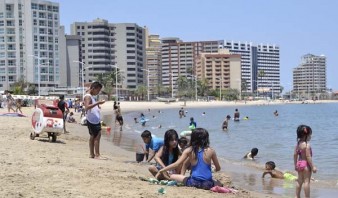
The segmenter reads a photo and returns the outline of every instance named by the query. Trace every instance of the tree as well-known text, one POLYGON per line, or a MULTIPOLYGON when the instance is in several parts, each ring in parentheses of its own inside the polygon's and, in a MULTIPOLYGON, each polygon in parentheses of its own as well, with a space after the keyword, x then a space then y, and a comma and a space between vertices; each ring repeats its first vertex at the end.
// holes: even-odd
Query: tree
POLYGON ((116 78, 117 76, 117 81, 118 83, 122 81, 123 77, 122 77, 120 72, 118 71, 120 70, 112 70, 112 71, 105 73, 97 74, 96 76, 96 80, 100 82, 104 86, 104 90, 107 94, 108 96, 108 100, 110 100, 112 92, 114 88, 115 86, 116 88, 116 78))
POLYGON ((21 77, 17 82, 13 83, 13 94, 20 95, 26 94, 25 93, 25 86, 26 88, 28 84, 25 80, 24 77, 21 77))
MULTIPOLYGON (((265 75, 265 74, 264 70, 260 69, 262 70, 258 70, 258 77, 260 77, 260 81, 262 84, 262 80, 265 75)), ((262 89, 263 91, 263 96, 264 94, 264 89, 262 89)), ((258 90, 258 85, 257 87, 257 92, 258 90)), ((262 86, 262 88, 263 88, 263 87, 262 86)))
POLYGON ((185 96, 187 95, 187 91, 189 87, 188 79, 184 76, 179 76, 177 79, 178 92, 178 96, 180 97, 185 96))
POLYGON ((209 92, 208 81, 208 79, 204 78, 200 81, 198 81, 198 85, 199 83, 198 87, 200 88, 199 91, 200 95, 205 96, 207 96, 209 92))
POLYGON ((139 85, 136 90, 136 94, 139 96, 141 96, 142 100, 144 99, 144 95, 148 94, 147 93, 147 87, 144 85, 139 85))

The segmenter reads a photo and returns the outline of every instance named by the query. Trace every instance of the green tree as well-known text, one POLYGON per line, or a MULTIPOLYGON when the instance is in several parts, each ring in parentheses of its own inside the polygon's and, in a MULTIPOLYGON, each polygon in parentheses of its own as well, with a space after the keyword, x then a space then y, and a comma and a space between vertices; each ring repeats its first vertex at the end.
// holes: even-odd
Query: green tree
POLYGON ((208 79, 206 78, 204 78, 200 81, 198 81, 198 85, 199 91, 198 89, 199 95, 203 96, 207 96, 209 94, 208 79))
POLYGON ((98 74, 96 76, 96 80, 100 82, 101 82, 104 87, 103 91, 104 90, 107 94, 108 96, 108 100, 112 99, 111 98, 111 95, 116 86, 116 77, 117 79, 117 83, 121 82, 123 78, 118 70, 116 71, 115 69, 109 72, 98 74))
POLYGON ((145 97, 144 97, 147 93, 147 87, 144 85, 139 85, 136 90, 136 94, 141 97, 141 98, 143 101, 145 97))
POLYGON ((185 96, 187 95, 187 91, 189 87, 189 83, 187 77, 183 76, 179 76, 177 79, 178 92, 178 96, 181 97, 185 96))
POLYGON ((25 86, 26 88, 28 84, 25 80, 24 77, 21 77, 17 82, 13 83, 13 93, 16 95, 21 95, 25 94, 25 86))
MULTIPOLYGON (((265 75, 265 74, 264 70, 260 69, 262 70, 258 70, 258 76, 260 79, 261 84, 262 82, 262 80, 265 75)), ((264 96, 264 90, 262 86, 263 94, 264 96)), ((257 87, 257 92, 258 90, 258 85, 257 87)))

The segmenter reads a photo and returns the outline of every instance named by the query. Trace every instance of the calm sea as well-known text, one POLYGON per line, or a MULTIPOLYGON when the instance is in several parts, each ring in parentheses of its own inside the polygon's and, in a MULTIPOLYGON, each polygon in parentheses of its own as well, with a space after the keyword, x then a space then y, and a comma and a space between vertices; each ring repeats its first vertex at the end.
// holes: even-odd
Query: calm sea
POLYGON ((318 169, 317 173, 313 175, 314 179, 318 181, 312 183, 312 197, 331 197, 331 190, 336 196, 338 173, 337 167, 338 163, 338 103, 331 103, 321 104, 294 104, 227 107, 207 108, 192 108, 184 107, 187 112, 186 117, 180 119, 178 115, 178 109, 149 109, 145 109, 143 112, 149 120, 143 128, 140 123, 134 123, 134 117, 139 118, 140 112, 135 112, 124 115, 125 125, 122 132, 114 130, 110 136, 111 140, 114 144, 131 151, 139 150, 137 145, 142 144, 140 134, 146 129, 151 131, 154 136, 163 137, 166 130, 173 128, 179 133, 188 129, 189 119, 193 116, 199 127, 203 127, 209 131, 211 145, 215 150, 223 165, 221 170, 231 175, 234 183, 245 188, 262 192, 278 194, 288 197, 294 195, 294 184, 268 178, 264 179, 261 178, 262 170, 266 161, 274 161, 278 169, 284 171, 294 171, 293 164, 293 154, 296 143, 296 130, 299 124, 304 124, 309 125, 313 131, 311 143, 313 152, 313 160, 318 169), (232 118, 236 107, 241 112, 241 118, 248 116, 249 120, 243 120, 236 122, 230 120, 229 124, 229 128, 226 132, 221 129, 222 122, 228 113, 232 118), (257 147, 259 150, 256 161, 247 161, 242 159, 245 154, 250 151, 252 147, 257 147), (274 110, 278 110, 279 116, 277 117, 273 115, 274 110), (324 187, 329 189, 323 190, 324 187))

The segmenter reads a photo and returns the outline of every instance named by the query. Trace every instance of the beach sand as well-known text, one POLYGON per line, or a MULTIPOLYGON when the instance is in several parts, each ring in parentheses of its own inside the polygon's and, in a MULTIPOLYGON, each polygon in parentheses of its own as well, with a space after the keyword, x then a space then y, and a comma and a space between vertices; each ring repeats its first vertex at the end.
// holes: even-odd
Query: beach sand
MULTIPOLYGON (((243 189, 239 186, 234 187, 239 191, 235 194, 229 194, 214 193, 210 191, 186 187, 173 187, 151 184, 146 181, 141 181, 140 177, 150 178, 151 174, 147 170, 149 165, 145 163, 135 163, 135 153, 124 150, 106 141, 103 136, 101 140, 101 154, 109 160, 98 160, 89 158, 89 153, 88 142, 89 136, 87 127, 79 124, 67 124, 67 129, 70 133, 60 135, 55 143, 50 143, 47 138, 37 138, 33 141, 28 137, 32 130, 31 123, 31 116, 34 109, 31 107, 22 108, 24 114, 29 117, 0 117, 1 124, 0 135, 0 162, 1 166, 0 173, 1 178, 0 183, 0 197, 148 197, 216 197, 277 197, 279 196, 263 194, 243 189), (161 195, 157 192, 162 187, 166 189, 166 194, 161 195)), ((167 104, 158 102, 125 102, 121 101, 122 113, 152 109, 180 108, 185 103, 181 102, 167 104)), ((186 102, 187 107, 191 108, 195 107, 219 105, 229 105, 236 106, 245 103, 193 102, 186 102)), ((214 173, 214 178, 218 179, 227 186, 233 186, 229 177, 222 172, 214 173)), ((106 112, 111 110, 113 106, 113 102, 108 102, 102 106, 102 111, 106 112)), ((5 113, 8 109, 0 109, 0 113, 5 113)), ((79 121, 79 114, 75 114, 75 118, 79 121)))

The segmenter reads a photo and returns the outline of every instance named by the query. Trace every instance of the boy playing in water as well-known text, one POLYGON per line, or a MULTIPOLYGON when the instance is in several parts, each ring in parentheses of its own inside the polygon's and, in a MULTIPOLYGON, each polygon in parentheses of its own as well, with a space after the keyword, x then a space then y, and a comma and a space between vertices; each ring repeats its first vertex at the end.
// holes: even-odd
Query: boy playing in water
POLYGON ((276 166, 274 162, 272 161, 267 161, 265 165, 265 171, 263 173, 262 178, 263 178, 268 174, 273 178, 281 179, 285 179, 288 180, 293 181, 297 179, 298 178, 290 173, 284 173, 280 171, 276 170, 275 169, 276 166))
POLYGON ((252 147, 251 152, 247 153, 244 157, 246 159, 254 160, 254 158, 258 153, 258 149, 257 148, 253 148, 252 147))
POLYGON ((151 132, 147 130, 145 130, 141 135, 141 136, 143 140, 146 145, 146 153, 147 162, 150 162, 155 156, 155 155, 163 145, 164 144, 164 140, 159 138, 153 137, 151 136, 151 132), (149 152, 149 148, 153 151, 149 159, 148 158, 149 152))

